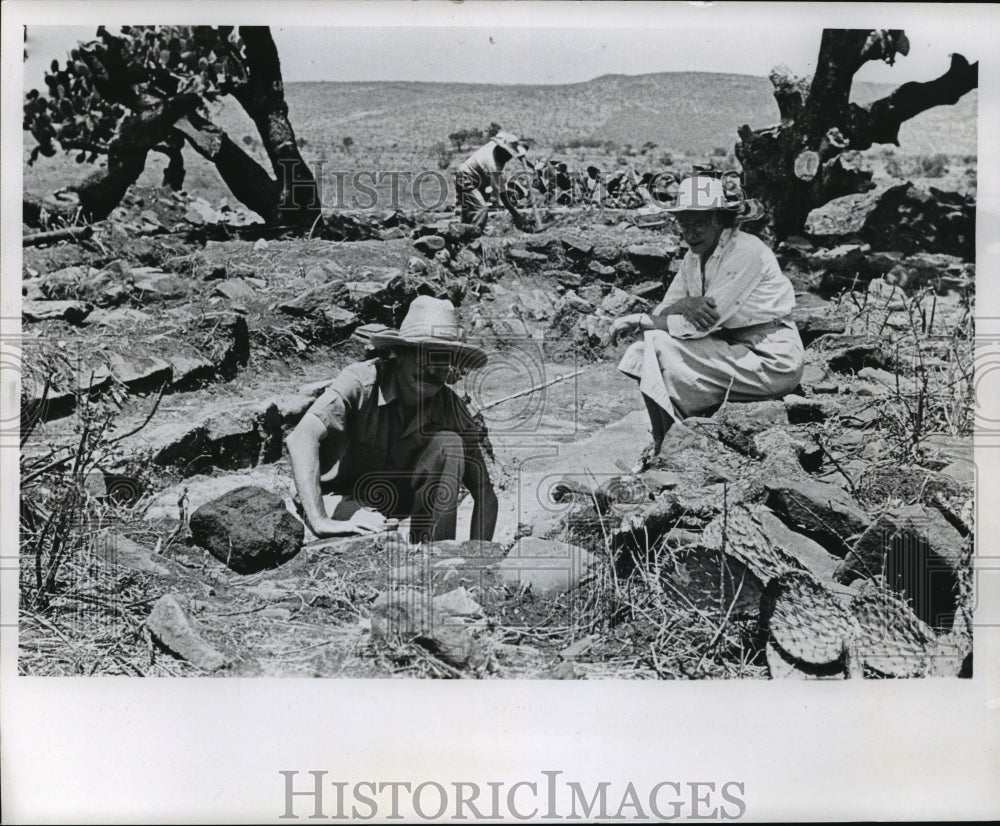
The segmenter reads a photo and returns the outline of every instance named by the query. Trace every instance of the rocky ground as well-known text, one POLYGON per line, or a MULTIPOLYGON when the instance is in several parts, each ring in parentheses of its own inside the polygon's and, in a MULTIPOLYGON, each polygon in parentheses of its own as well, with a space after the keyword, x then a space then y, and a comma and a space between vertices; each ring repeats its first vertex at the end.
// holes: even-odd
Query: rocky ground
MULTIPOLYGON (((973 202, 966 197, 905 183, 831 203, 811 216, 805 237, 788 239, 776 252, 797 293, 796 320, 808 349, 802 387, 780 401, 733 404, 672 429, 660 461, 641 473, 629 472, 649 436, 635 387, 614 369, 624 345, 607 340, 612 319, 656 304, 685 250, 662 216, 606 211, 554 211, 544 232, 526 236, 495 215, 485 236, 450 217, 394 213, 340 216, 323 238, 281 238, 234 212, 154 190, 135 191, 116 215, 75 241, 25 246, 23 287, 21 672, 28 673, 499 677, 805 677, 969 675, 971 655, 973 202), (457 384, 489 425, 501 514, 494 542, 410 546, 396 536, 317 541, 291 513, 293 488, 282 439, 341 366, 363 356, 372 325, 396 325, 417 293, 449 297, 491 353, 491 365, 457 384)), ((460 537, 470 518, 467 500, 460 510, 460 537)))

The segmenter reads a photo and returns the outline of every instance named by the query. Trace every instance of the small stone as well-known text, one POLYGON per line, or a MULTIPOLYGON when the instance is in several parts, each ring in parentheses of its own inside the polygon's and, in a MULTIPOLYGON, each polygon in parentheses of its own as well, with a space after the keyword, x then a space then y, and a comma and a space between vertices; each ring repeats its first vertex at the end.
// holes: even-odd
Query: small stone
POLYGON ((588 574, 598 560, 583 548, 568 543, 522 536, 513 546, 506 557, 496 565, 496 571, 503 582, 521 587, 529 586, 536 591, 546 593, 574 590, 588 574))
POLYGON ((592 261, 588 266, 588 271, 603 279, 612 279, 616 274, 614 267, 599 263, 598 261, 592 261))
POLYGON ((227 658, 203 639, 181 606, 176 597, 171 594, 165 594, 157 600, 146 622, 146 626, 152 637, 168 650, 180 658, 207 672, 218 671, 230 663, 227 658))
POLYGON ((472 598, 464 587, 459 587, 434 597, 432 601, 432 607, 436 620, 451 617, 476 617, 482 615, 482 607, 472 598))
POLYGON ((140 271, 150 268, 138 268, 132 272, 136 278, 133 288, 134 293, 138 299, 144 302, 170 300, 186 297, 190 291, 188 283, 175 273, 147 272, 139 278, 140 271))
POLYGON ((322 311, 322 315, 329 326, 331 333, 332 341, 337 342, 348 338, 358 326, 361 320, 357 314, 341 307, 333 306, 322 311))
POLYGON ((809 264, 818 269, 826 269, 836 272, 842 272, 856 269, 864 260, 865 255, 869 249, 868 245, 846 244, 829 249, 820 249, 812 252, 808 257, 809 264))
POLYGON ((606 244, 595 246, 593 250, 593 258, 602 263, 608 264, 612 264, 618 261, 621 256, 621 250, 616 246, 606 244))
POLYGON ((442 625, 434 628, 417 636, 413 641, 425 648, 442 661, 459 669, 467 667, 477 654, 478 648, 475 638, 471 631, 465 627, 442 625))
POLYGON ((957 459, 942 468, 939 472, 963 484, 974 485, 976 468, 974 462, 966 459, 957 459))
POLYGON ((633 244, 626 249, 630 260, 640 271, 647 272, 664 271, 672 256, 668 254, 660 247, 647 244, 633 244))
POLYGON ((789 394, 783 398, 788 421, 793 424, 800 424, 810 422, 822 422, 828 418, 830 410, 830 404, 821 399, 807 398, 793 394, 789 394))
POLYGON ((446 244, 445 239, 439 235, 426 235, 417 239, 414 243, 415 248, 419 251, 429 256, 432 256, 439 251, 444 249, 446 244))
POLYGON ((559 239, 567 255, 576 258, 583 258, 589 256, 593 251, 594 245, 582 239, 571 236, 561 236, 559 239))
POLYGON ((677 487, 683 481, 683 477, 677 472, 654 469, 643 471, 640 477, 642 483, 654 494, 666 489, 677 487))
POLYGON ((276 397, 270 400, 276 408, 281 419, 283 426, 294 426, 315 400, 315 396, 304 394, 290 394, 276 397))
POLYGON ((803 342, 807 346, 821 336, 831 334, 841 334, 845 332, 848 322, 847 314, 834 309, 830 306, 796 307, 792 313, 792 319, 796 325, 803 342))
POLYGON ((627 314, 644 311, 649 308, 648 302, 617 287, 612 287, 608 294, 602 300, 600 306, 601 311, 606 315, 616 318, 627 314))
POLYGON ((514 248, 508 251, 508 258, 514 264, 524 269, 533 270, 537 270, 548 263, 548 258, 543 254, 523 249, 514 248))
POLYGON ((880 278, 874 278, 868 285, 867 290, 870 300, 874 300, 879 309, 890 311, 898 311, 905 310, 907 305, 906 295, 901 288, 880 278))
POLYGON ((482 234, 482 229, 477 225, 454 222, 447 225, 443 233, 447 241, 452 244, 467 244, 479 238, 482 234))
POLYGON ((137 326, 152 321, 152 315, 136 308, 126 307, 120 307, 109 310, 95 310, 88 318, 90 323, 103 326, 137 326))
POLYGON ((665 290, 665 286, 663 282, 659 280, 651 280, 629 287, 629 292, 647 301, 657 301, 663 297, 665 290))
POLYGON ((788 424, 788 417, 784 403, 775 399, 755 402, 726 403, 712 418, 719 423, 719 436, 724 444, 748 455, 753 455, 753 437, 757 434, 774 427, 788 424))
POLYGON ((254 290, 246 281, 241 278, 234 278, 219 282, 212 292, 213 296, 219 296, 233 302, 240 303, 246 302, 255 298, 256 294, 254 290))
POLYGON ((888 366, 886 357, 881 353, 881 342, 873 336, 851 335, 844 335, 831 342, 831 346, 827 353, 827 364, 832 371, 843 373, 855 373, 865 367, 884 367, 888 366))
POLYGON ((569 290, 562 298, 563 305, 568 306, 580 313, 587 314, 594 313, 596 309, 594 305, 578 296, 575 292, 569 290))

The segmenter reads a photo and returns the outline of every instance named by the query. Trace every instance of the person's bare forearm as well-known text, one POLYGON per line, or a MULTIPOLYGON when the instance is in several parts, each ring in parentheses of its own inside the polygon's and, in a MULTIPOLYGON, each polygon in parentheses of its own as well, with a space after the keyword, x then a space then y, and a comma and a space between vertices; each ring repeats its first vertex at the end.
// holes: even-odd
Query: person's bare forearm
POLYGON ((644 313, 640 321, 640 328, 644 330, 668 330, 668 318, 671 313, 669 307, 657 314, 651 313, 644 313))
POLYGON ((286 438, 294 480, 305 517, 311 529, 315 529, 323 519, 327 517, 323 503, 320 482, 320 469, 318 441, 303 423, 286 438))
POLYGON ((474 496, 474 505, 471 523, 470 539, 475 540, 492 541, 498 515, 498 502, 494 490, 490 487, 474 496))

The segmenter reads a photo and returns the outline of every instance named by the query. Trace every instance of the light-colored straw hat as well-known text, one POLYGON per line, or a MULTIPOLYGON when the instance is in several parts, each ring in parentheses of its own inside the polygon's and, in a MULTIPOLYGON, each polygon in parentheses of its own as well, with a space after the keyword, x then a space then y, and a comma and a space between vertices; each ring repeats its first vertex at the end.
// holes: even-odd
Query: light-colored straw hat
POLYGON ((461 366, 475 368, 483 367, 488 361, 486 350, 464 341, 464 331, 459 324, 455 307, 449 300, 420 295, 413 300, 398 330, 388 330, 371 335, 370 343, 373 348, 394 348, 432 345, 434 350, 452 352, 461 366))
POLYGON ((502 148, 506 150, 513 156, 522 156, 526 153, 526 149, 519 138, 510 132, 500 131, 491 140, 502 148))
POLYGON ((700 211, 720 210, 729 211, 739 211, 741 207, 741 201, 727 198, 723 182, 716 178, 708 176, 692 176, 681 181, 678 187, 675 205, 664 209, 667 212, 700 211))

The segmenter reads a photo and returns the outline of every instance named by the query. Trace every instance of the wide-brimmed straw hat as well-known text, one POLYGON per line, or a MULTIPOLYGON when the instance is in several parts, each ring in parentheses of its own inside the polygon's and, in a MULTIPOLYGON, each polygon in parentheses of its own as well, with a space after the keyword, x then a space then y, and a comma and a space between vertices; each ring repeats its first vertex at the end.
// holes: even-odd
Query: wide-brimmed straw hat
POLYGON ((526 149, 519 138, 510 132, 500 131, 491 140, 502 148, 506 150, 513 156, 522 156, 526 153, 526 149))
POLYGON ((464 331, 458 322, 456 309, 450 301, 422 295, 413 300, 398 330, 388 330, 371 335, 370 343, 373 348, 390 348, 430 346, 436 351, 446 351, 453 354, 461 367, 478 368, 487 364, 488 355, 482 348, 464 341, 464 331))
POLYGON ((678 187, 674 206, 664 208, 664 211, 673 213, 691 211, 703 211, 720 210, 730 212, 739 212, 742 208, 742 201, 728 197, 722 181, 716 178, 708 176, 692 176, 681 181, 678 187))

